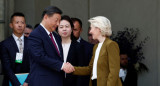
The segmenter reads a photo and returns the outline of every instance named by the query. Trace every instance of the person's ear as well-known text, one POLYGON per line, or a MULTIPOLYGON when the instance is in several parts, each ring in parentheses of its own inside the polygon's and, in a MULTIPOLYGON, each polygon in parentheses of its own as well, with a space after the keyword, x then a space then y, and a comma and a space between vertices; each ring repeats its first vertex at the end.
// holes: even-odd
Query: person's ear
POLYGON ((11 23, 9 24, 10 28, 13 28, 13 24, 11 23))
POLYGON ((44 17, 44 19, 47 19, 48 17, 49 16, 45 14, 44 17))
POLYGON ((83 29, 81 27, 80 33, 82 33, 83 29))

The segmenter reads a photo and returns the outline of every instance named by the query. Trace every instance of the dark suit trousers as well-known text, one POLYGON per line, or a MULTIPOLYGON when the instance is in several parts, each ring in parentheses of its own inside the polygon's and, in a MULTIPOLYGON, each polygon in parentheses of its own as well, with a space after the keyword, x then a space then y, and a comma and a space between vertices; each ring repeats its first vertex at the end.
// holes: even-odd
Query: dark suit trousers
POLYGON ((92 80, 92 86, 97 86, 97 79, 93 79, 95 80, 92 80))

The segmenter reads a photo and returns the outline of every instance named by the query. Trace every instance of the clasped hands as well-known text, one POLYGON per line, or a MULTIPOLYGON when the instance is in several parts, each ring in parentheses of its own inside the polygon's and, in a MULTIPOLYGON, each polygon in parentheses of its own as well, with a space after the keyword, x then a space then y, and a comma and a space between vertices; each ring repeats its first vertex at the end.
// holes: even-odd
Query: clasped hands
POLYGON ((67 62, 63 64, 63 66, 62 70, 66 73, 71 73, 76 70, 74 68, 69 62, 67 62))

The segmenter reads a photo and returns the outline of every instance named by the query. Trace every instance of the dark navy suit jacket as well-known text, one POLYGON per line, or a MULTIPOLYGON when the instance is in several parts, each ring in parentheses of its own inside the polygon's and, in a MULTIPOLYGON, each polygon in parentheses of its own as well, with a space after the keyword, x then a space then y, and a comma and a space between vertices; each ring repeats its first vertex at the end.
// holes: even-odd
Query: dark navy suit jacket
POLYGON ((93 46, 95 45, 91 44, 83 39, 81 37, 80 44, 80 45, 82 49, 83 55, 84 53, 84 58, 82 60, 79 64, 81 64, 78 66, 88 66, 90 61, 92 57, 93 46))
POLYGON ((31 56, 30 60, 31 64, 29 80, 29 85, 32 86, 63 86, 64 74, 64 73, 61 69, 63 62, 63 55, 61 41, 60 37, 55 33, 53 31, 53 34, 55 38, 59 48, 60 54, 59 56, 58 51, 57 53, 56 49, 49 36, 45 30, 40 24, 34 31, 33 30, 29 37, 29 49, 31 56))
MULTIPOLYGON (((17 45, 13 37, 14 36, 10 36, 9 38, 3 41, 1 47, 2 47, 1 51, 2 55, 1 59, 2 63, 3 71, 4 75, 3 86, 8 86, 9 84, 9 80, 10 80, 13 86, 20 86, 20 83, 15 75, 15 74, 20 73, 28 73, 30 68, 29 67, 29 57, 27 43, 28 45, 27 37, 24 37, 24 44, 23 59, 22 64, 18 63, 15 63, 16 55, 17 52, 19 52, 17 45)), ((28 81, 28 77, 26 81, 27 83, 28 81)))
POLYGON ((134 67, 133 65, 129 64, 127 68, 127 72, 125 80, 123 81, 121 77, 120 77, 122 84, 122 86, 137 86, 137 78, 138 80, 137 76, 137 72, 134 67))
MULTIPOLYGON (((92 57, 93 46, 95 45, 89 43, 89 42, 86 41, 81 38, 80 43, 81 50, 78 51, 82 54, 80 55, 82 55, 78 62, 78 66, 88 66, 90 61, 92 57)), ((77 82, 76 86, 89 86, 89 84, 90 76, 78 76, 77 82)))
MULTIPOLYGON (((81 53, 78 52, 81 50, 81 47, 80 47, 78 42, 76 41, 72 41, 68 52, 67 60, 66 61, 70 63, 74 66, 78 66, 78 62, 81 57, 81 53)), ((77 80, 77 76, 75 75, 70 74, 66 74, 66 76, 64 86, 76 86, 77 80)))

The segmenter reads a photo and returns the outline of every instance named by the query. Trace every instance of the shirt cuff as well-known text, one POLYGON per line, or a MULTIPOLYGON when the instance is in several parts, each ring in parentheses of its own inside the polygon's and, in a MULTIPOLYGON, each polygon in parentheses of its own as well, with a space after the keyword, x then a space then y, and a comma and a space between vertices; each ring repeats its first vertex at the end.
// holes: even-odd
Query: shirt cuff
POLYGON ((63 69, 64 63, 63 62, 61 69, 62 71, 63 69))

